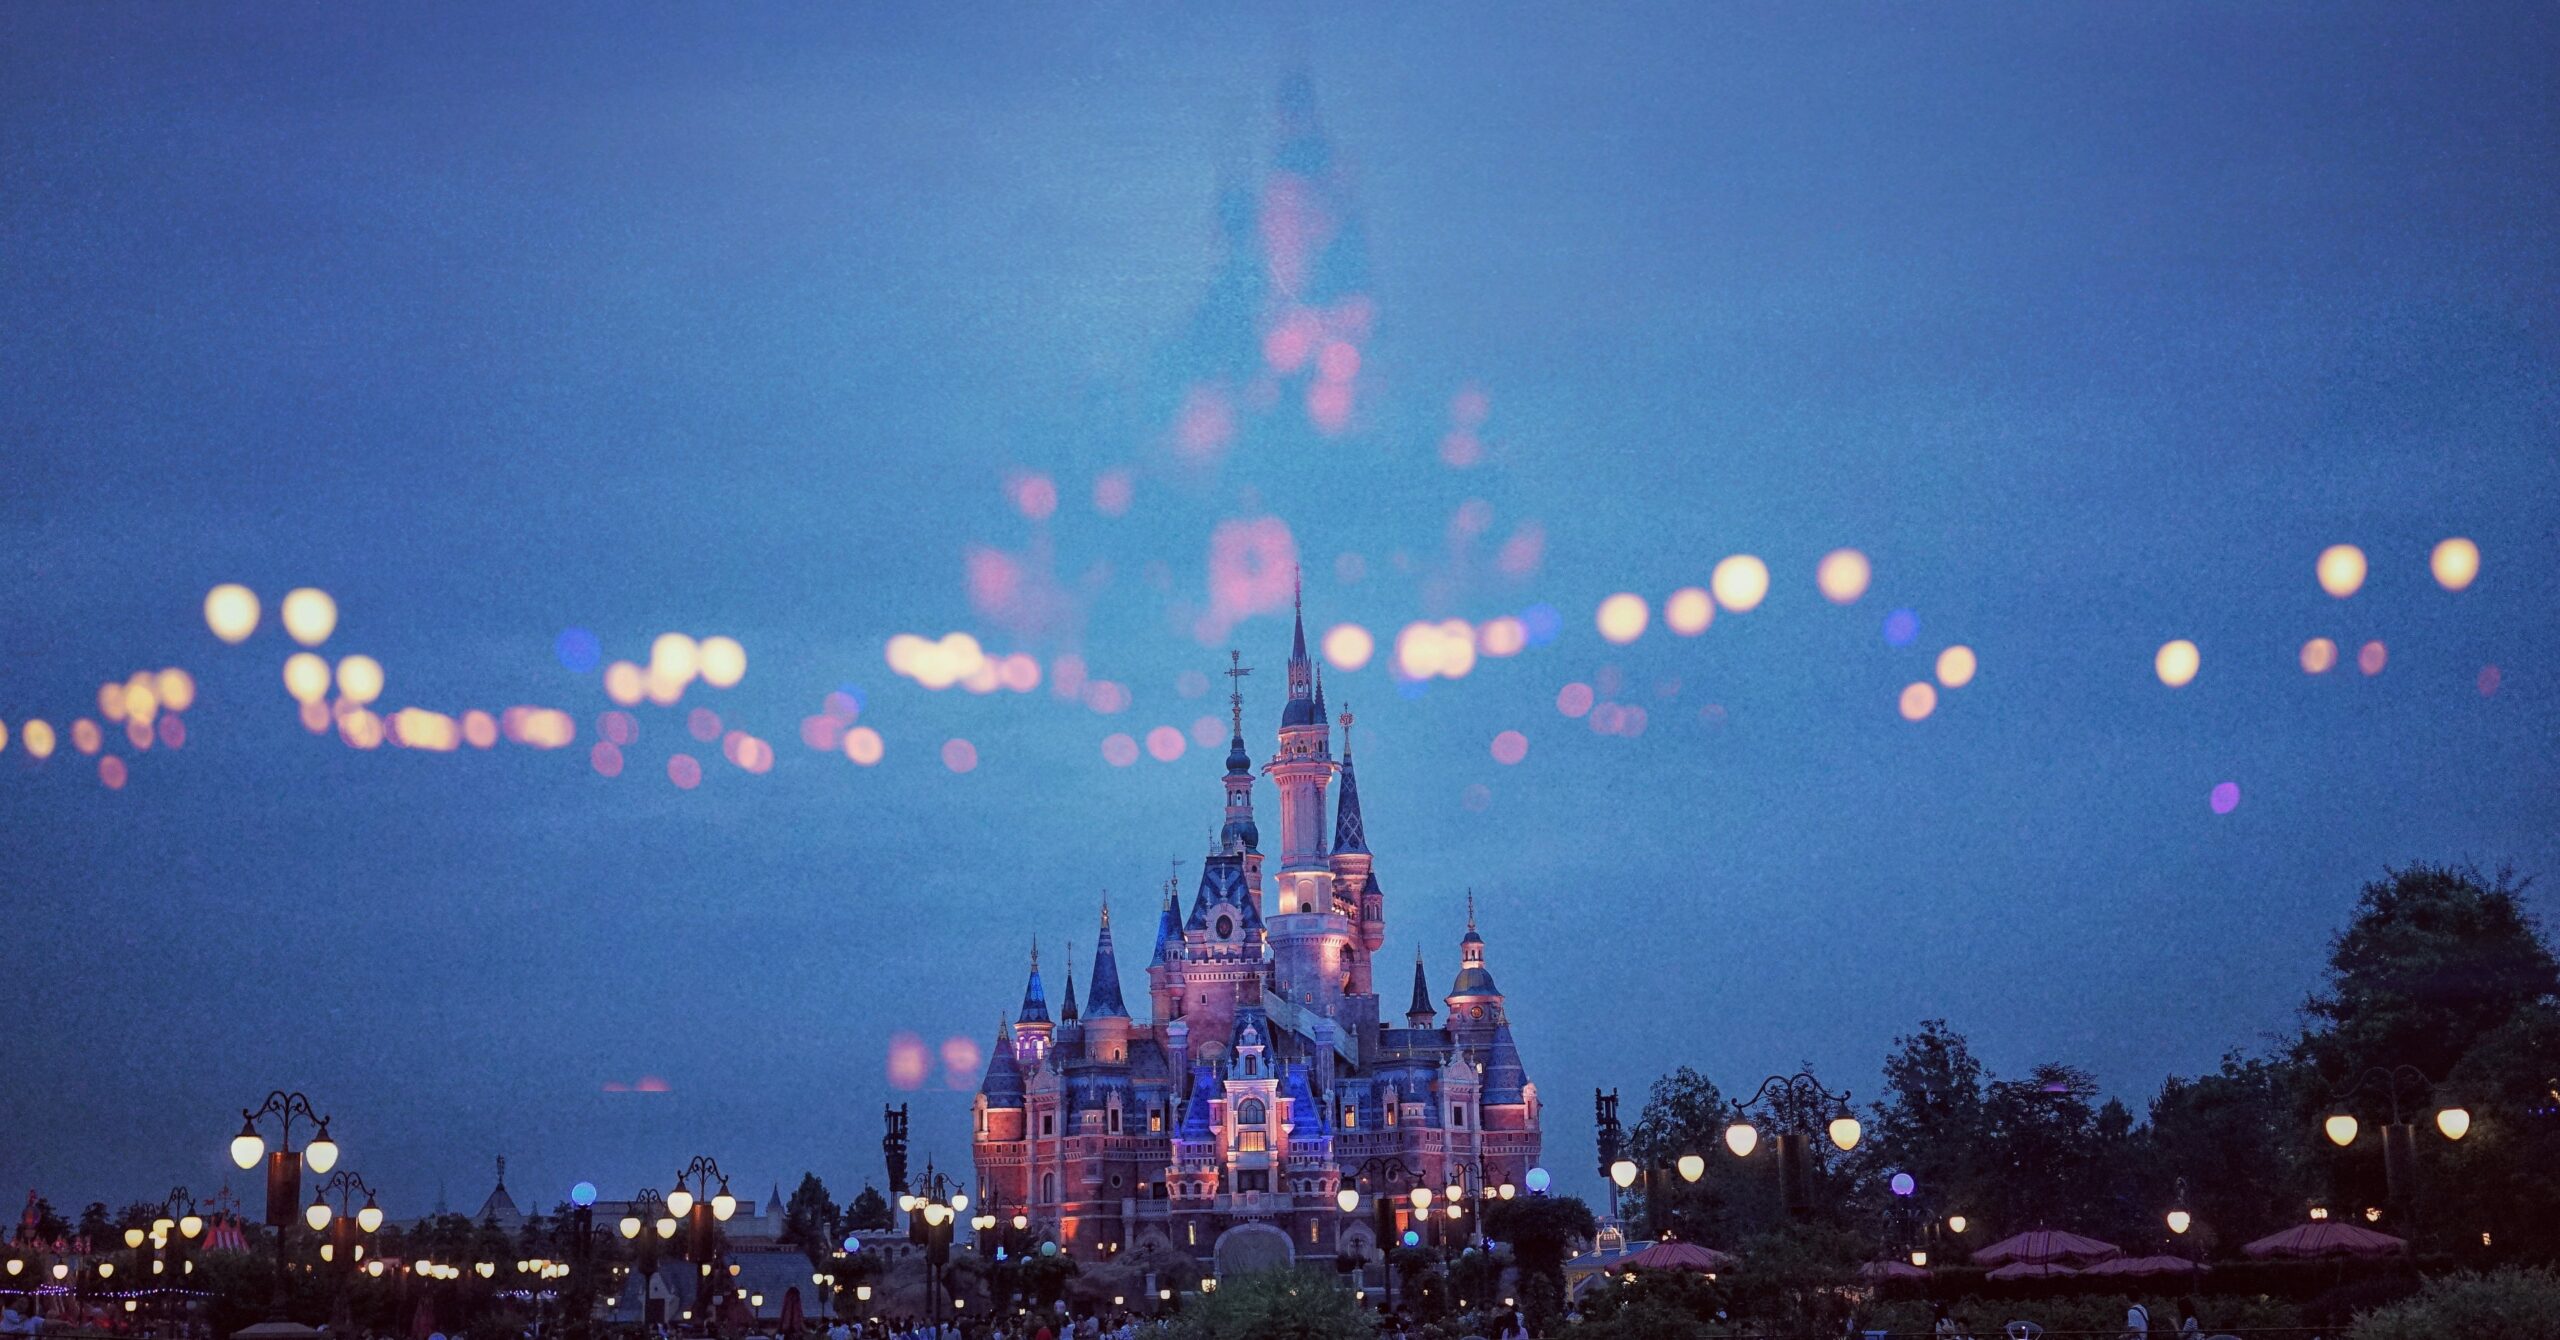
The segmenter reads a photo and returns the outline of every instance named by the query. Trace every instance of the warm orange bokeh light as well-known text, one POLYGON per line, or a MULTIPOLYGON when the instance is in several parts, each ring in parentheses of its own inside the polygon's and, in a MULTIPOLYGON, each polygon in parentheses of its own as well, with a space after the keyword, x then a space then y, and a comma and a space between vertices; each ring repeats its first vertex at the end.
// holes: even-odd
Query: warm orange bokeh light
POLYGON ((2300 667, 2307 673, 2314 675, 2324 674, 2336 665, 2338 654, 2338 648, 2335 642, 2325 637, 2316 637, 2304 642, 2299 654, 2300 667))
POLYGON ((2446 590, 2459 591, 2468 587, 2477 578, 2481 560, 2477 545, 2468 538, 2454 537, 2439 542, 2431 552, 2430 567, 2435 580, 2446 590))
POLYGON ((2195 643, 2183 638, 2162 644, 2155 656, 2155 673, 2162 683, 2173 688, 2183 687, 2194 679, 2200 668, 2200 652, 2195 643))
POLYGON ((647 683, 644 673, 638 665, 629 661, 615 661, 606 668, 603 677, 603 687, 609 699, 617 705, 625 707, 636 706, 647 696, 647 683))
POLYGON ((1337 670, 1355 672, 1365 667, 1375 653, 1374 637, 1361 625, 1345 623, 1334 626, 1323 637, 1323 652, 1328 662, 1337 670))
POLYGON ((307 647, 317 646, 331 635, 338 620, 338 611, 333 598, 319 589, 306 587, 290 591, 281 604, 280 615, 287 632, 300 644, 307 647))
POLYGON ((1607 597, 1599 604, 1595 617, 1596 626, 1604 639, 1614 644, 1628 644, 1641 636, 1650 619, 1649 608, 1644 600, 1635 594, 1622 592, 1607 597))
POLYGON ((1760 604, 1768 592, 1770 581, 1766 565, 1757 557, 1739 553, 1721 560, 1712 571, 1710 584, 1716 603, 1724 609, 1735 612, 1748 612, 1760 604))
POLYGON ((1664 622, 1671 631, 1680 636, 1697 636, 1711 625, 1714 615, 1714 601, 1705 589, 1693 586, 1679 589, 1667 598, 1664 605, 1664 622))
POLYGON ((727 689, 741 681, 747 667, 746 655, 741 643, 724 635, 703 639, 698 648, 697 667, 702 680, 714 688, 727 689))
POLYGON ((1847 605, 1855 602, 1865 594, 1871 582, 1872 570, 1868 558, 1857 549, 1843 548, 1828 553, 1817 566, 1817 584, 1825 598, 1836 604, 1847 605))
POLYGON ((1947 689, 1962 688, 1972 681, 1978 669, 1977 656, 1968 646, 1956 645, 1943 649, 1936 661, 1935 672, 1939 683, 1947 689))
POLYGON ((2367 558, 2360 549, 2351 544, 2336 544, 2322 551, 2316 562, 2316 573, 2319 584, 2330 595, 2341 599, 2354 595, 2361 587, 2367 575, 2367 558))
POLYGON ((1935 687, 1924 680, 1908 684, 1901 692, 1898 701, 1898 709, 1904 720, 1919 721, 1931 715, 1937 704, 1937 695, 1935 687))
POLYGON ((876 730, 867 726, 856 726, 845 733, 842 749, 851 762, 866 767, 874 765, 881 760, 884 750, 883 740, 876 730))
POLYGON ((204 616, 209 627, 220 640, 228 644, 239 644, 254 632, 260 619, 260 604, 254 593, 244 586, 233 582, 214 586, 208 593, 204 605, 204 616))
POLYGON ((369 704, 378 698, 384 686, 384 675, 380 663, 368 656, 357 654, 340 659, 336 669, 336 680, 340 696, 359 705, 369 704))

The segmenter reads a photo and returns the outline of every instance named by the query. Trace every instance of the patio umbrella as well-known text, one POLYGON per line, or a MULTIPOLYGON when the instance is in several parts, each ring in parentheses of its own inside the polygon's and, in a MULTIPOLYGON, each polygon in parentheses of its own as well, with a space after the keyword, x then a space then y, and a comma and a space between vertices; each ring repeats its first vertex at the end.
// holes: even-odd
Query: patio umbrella
POLYGON ((803 1306, 799 1289, 795 1285, 786 1290, 782 1304, 779 1319, 779 1327, 784 1335, 796 1334, 804 1324, 803 1306))
POLYGON ((1868 1262, 1861 1265, 1858 1272, 1862 1279, 1879 1282, 1893 1280, 1924 1280, 1928 1278, 1928 1272, 1905 1261, 1888 1259, 1868 1262))
POLYGON ((2082 1272, 2066 1266, 2051 1263, 2018 1261, 1989 1271, 1984 1278, 2002 1282, 2077 1278, 2082 1272))
POLYGON ((2121 1255, 2119 1248, 2099 1240, 2059 1230, 2038 1229, 2020 1233, 1975 1252, 1972 1259, 1977 1264, 1996 1266, 2012 1263, 2093 1262, 2121 1255))
POLYGON ((2174 1276, 2190 1277, 2202 1274, 2208 1268, 2198 1263, 2168 1254, 2138 1257, 2115 1257, 2084 1267, 2080 1273, 2092 1277, 2108 1276, 2134 1278, 2174 1276))
POLYGON ((1704 1274, 1720 1271, 1733 1265, 1737 1259, 1731 1255, 1690 1243, 1675 1241, 1659 1242, 1609 1264, 1612 1271, 1649 1271, 1672 1270, 1704 1274))
POLYGON ((2401 1238, 2334 1220, 2322 1220, 2305 1223, 2246 1244, 2243 1251, 2253 1258, 2346 1256, 2361 1257, 2383 1257, 2401 1253, 2408 1244, 2401 1238))

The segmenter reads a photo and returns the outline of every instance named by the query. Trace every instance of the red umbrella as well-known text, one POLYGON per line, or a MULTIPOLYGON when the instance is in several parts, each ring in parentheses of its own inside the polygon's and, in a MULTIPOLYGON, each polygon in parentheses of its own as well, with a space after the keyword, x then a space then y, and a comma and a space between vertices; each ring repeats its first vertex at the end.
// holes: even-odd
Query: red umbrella
POLYGON ((1858 1273, 1863 1278, 1872 1281, 1905 1280, 1926 1280, 1929 1273, 1924 1269, 1899 1260, 1877 1260, 1861 1265, 1858 1273))
POLYGON ((2087 1276, 2147 1277, 2198 1275, 2208 1268, 2196 1262, 2169 1255, 2154 1256, 2111 1258, 2083 1268, 2080 1273, 2087 1276))
POLYGON ((1976 1264, 1997 1265, 2012 1263, 2093 1262, 2121 1255, 2119 1248, 2099 1240, 2063 1231, 2038 1229, 2018 1234, 1975 1252, 1972 1258, 1976 1264))
POLYGON ((1985 1278, 1995 1281, 2039 1280, 2075 1278, 2082 1272, 2057 1264, 2021 1261, 2002 1266, 1987 1273, 1985 1278))
POLYGON ((2400 1254, 2407 1246, 2404 1239, 2334 1220, 2322 1220, 2305 1223, 2247 1244, 2243 1249, 2249 1257, 2311 1257, 2334 1256, 2378 1257, 2400 1254))
POLYGON ((1737 1259, 1728 1254, 1686 1242, 1667 1241, 1660 1242, 1611 1263, 1609 1268, 1614 1271, 1645 1270, 1683 1270, 1702 1274, 1720 1271, 1733 1265, 1737 1259))
POLYGON ((796 1334, 802 1327, 804 1322, 803 1306, 799 1289, 795 1285, 786 1289, 780 1313, 778 1325, 784 1335, 796 1334))

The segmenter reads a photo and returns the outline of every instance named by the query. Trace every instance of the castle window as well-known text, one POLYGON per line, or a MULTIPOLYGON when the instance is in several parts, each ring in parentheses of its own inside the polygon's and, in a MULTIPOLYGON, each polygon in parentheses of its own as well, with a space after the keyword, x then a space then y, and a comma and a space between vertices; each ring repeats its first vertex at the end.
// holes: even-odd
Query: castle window
POLYGON ((1383 1109, 1384 1123, 1387 1127, 1395 1127, 1398 1123, 1398 1105, 1390 1103, 1383 1109))
POLYGON ((1042 1203, 1047 1204, 1053 1204, 1057 1202, 1057 1185, 1055 1173, 1044 1173, 1042 1180, 1042 1203))
POLYGON ((1162 1132, 1164 1128, 1165 1118, 1161 1108, 1150 1107, 1148 1117, 1148 1128, 1150 1132, 1162 1132))
POLYGON ((1466 1125, 1466 1108, 1462 1105, 1453 1105, 1450 1110, 1450 1122, 1452 1126, 1463 1129, 1466 1125))
POLYGON ((1121 1130, 1121 1111, 1116 1105, 1107 1110, 1107 1125, 1109 1133, 1118 1134, 1121 1130))
POLYGON ((982 1108, 978 1111, 976 1121, 977 1131, 981 1136, 988 1132, 988 1121, 986 1111, 982 1108))
POLYGON ((1243 1132, 1240 1137, 1240 1151, 1247 1153, 1261 1153, 1267 1151, 1267 1135, 1262 1131, 1258 1129, 1243 1132))
POLYGON ((1355 1104, 1346 1104, 1342 1110, 1340 1126, 1344 1130, 1356 1129, 1358 1124, 1358 1110, 1355 1104))
POLYGON ((1237 1117, 1239 1123, 1247 1125, 1259 1125, 1266 1119, 1266 1108, 1259 1099, 1248 1098, 1239 1106, 1237 1117))
POLYGON ((1043 1136, 1051 1136, 1055 1134, 1055 1117, 1053 1113, 1044 1111, 1041 1120, 1041 1132, 1043 1136))

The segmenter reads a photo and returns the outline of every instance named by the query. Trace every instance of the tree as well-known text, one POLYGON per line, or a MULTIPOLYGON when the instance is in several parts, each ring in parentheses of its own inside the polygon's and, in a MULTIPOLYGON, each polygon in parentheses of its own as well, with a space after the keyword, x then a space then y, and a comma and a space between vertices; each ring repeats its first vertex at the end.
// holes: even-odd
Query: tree
POLYGON ((2560 966, 2519 897, 2528 884, 2504 869, 2487 881, 2475 867, 2416 864, 2392 871, 2363 887, 2351 923, 2333 940, 2327 984, 2303 1006, 2307 1024, 2295 1051, 2332 1085, 2343 1085, 2371 1066, 2412 1065, 2434 1079, 2448 1075, 2477 1041, 2506 1023, 2526 1006, 2560 997, 2560 966))
POLYGON ((1884 1096, 1871 1108, 1871 1129, 1853 1161, 1861 1190, 1869 1200, 1877 1198, 1879 1184, 1899 1172, 1913 1176, 1921 1199, 1936 1215, 1981 1213, 1988 1203, 1984 1066, 1972 1055, 1967 1039, 1940 1019, 1927 1019, 1915 1033, 1897 1036, 1883 1066, 1884 1096))
POLYGON ((89 1250, 106 1251, 112 1245, 121 1246, 120 1235, 116 1233, 107 1206, 102 1202, 92 1202, 81 1210, 77 1225, 77 1236, 87 1242, 89 1250))
POLYGON ((2305 1087, 2314 1083, 2306 1070, 2287 1061, 2244 1057, 2237 1052, 2226 1054, 2217 1072, 2193 1078, 2169 1077, 2152 1101, 2136 1164, 2147 1171, 2138 1195, 2164 1215, 2175 1200, 2180 1179, 2187 1187, 2186 1208, 2194 1218, 2189 1240, 2201 1248, 2245 1241, 2294 1223, 2317 1187, 2301 1114, 2305 1087))
POLYGON ((1993 1081, 1984 1101, 1990 1208, 2000 1230, 2047 1226, 2103 1231, 2116 1216, 2110 1184, 2124 1154, 2131 1116, 2117 1103, 2102 1123, 2095 1081, 2084 1069, 2043 1063, 2022 1079, 1993 1081))
POLYGON ((1290 1271, 1272 1271, 1225 1280, 1215 1291, 1188 1301, 1165 1328, 1167 1340, 1366 1340, 1376 1334, 1375 1320, 1346 1289, 1290 1271))
POLYGON ((893 1227, 889 1203, 876 1187, 867 1184, 856 1197, 844 1217, 843 1227, 857 1231, 884 1231, 893 1227))
POLYGON ((1572 1196, 1527 1196, 1487 1203, 1483 1230, 1492 1238, 1510 1244, 1520 1277, 1520 1300, 1538 1330, 1545 1330, 1563 1296, 1563 1266, 1581 1242, 1588 1242, 1597 1232, 1597 1220, 1586 1203, 1572 1196), (1533 1283, 1548 1286, 1533 1289, 1533 1283))
POLYGON ((835 1245, 840 1213, 822 1181, 812 1172, 805 1173, 786 1205, 781 1235, 783 1241, 799 1246, 814 1268, 830 1256, 835 1245))

